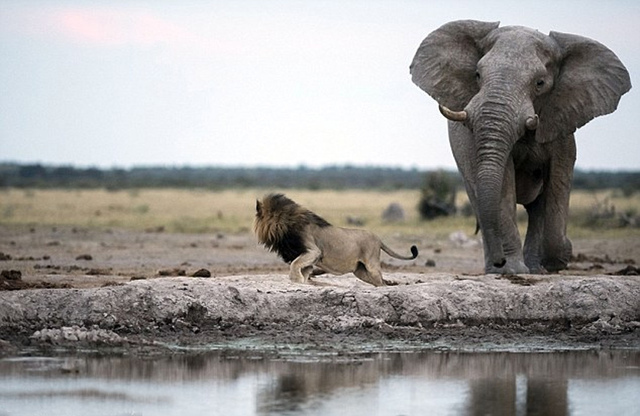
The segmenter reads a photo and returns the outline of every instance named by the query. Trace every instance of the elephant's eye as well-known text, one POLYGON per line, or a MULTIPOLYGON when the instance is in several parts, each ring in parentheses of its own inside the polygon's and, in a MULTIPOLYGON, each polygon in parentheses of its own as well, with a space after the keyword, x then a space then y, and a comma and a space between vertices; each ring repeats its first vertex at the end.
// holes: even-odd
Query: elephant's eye
POLYGON ((477 81, 479 81, 481 77, 479 72, 477 71, 476 70, 475 77, 477 81))
POLYGON ((545 81, 543 79, 539 79, 536 83, 536 86, 539 88, 543 87, 545 85, 545 81))

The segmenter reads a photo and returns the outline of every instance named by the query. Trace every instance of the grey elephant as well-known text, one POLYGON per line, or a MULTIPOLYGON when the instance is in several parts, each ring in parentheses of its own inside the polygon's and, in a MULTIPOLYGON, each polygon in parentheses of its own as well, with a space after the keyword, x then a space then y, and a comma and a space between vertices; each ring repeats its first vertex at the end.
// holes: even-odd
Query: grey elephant
POLYGON ((465 20, 447 23, 433 32, 421 43, 410 67, 413 82, 435 99, 448 122, 450 144, 483 236, 486 273, 544 273, 565 269, 571 256, 572 246, 566 235, 569 200, 576 154, 574 131, 595 117, 613 112, 623 94, 631 89, 628 71, 612 51, 594 40, 571 34, 550 32, 548 36, 529 28, 512 26, 499 27, 499 23, 465 20), (523 248, 516 221, 516 204, 523 204, 528 214, 528 225, 523 248))

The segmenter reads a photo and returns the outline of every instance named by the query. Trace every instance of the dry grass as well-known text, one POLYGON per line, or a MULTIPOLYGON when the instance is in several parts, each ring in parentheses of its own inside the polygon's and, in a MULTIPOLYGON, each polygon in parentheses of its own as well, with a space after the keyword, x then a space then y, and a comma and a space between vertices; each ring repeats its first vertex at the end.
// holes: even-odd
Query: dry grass
POLYGON ((640 228, 619 227, 619 214, 625 214, 635 217, 640 216, 640 194, 625 197, 620 190, 604 190, 606 191, 576 192, 572 193, 570 208, 569 235, 577 237, 609 237, 640 236, 640 228), (597 215, 601 214, 605 207, 609 209, 614 208, 616 217, 606 220, 597 220, 597 215))
POLYGON ((249 228, 248 222, 253 210, 251 202, 253 196, 250 192, 236 191, 210 192, 194 190, 166 190, 144 189, 131 191, 81 190, 11 190, 3 192, 0 207, 0 218, 3 223, 57 225, 65 225, 85 227, 119 227, 137 229, 145 229, 163 227, 168 231, 177 232, 238 231, 249 228))
MULTIPOLYGON (((245 232, 251 230, 255 207, 255 200, 262 197, 265 191, 260 189, 215 191, 172 189, 148 189, 119 191, 93 190, 24 190, 10 189, 0 191, 0 223, 5 224, 66 226, 109 228, 154 229, 162 227, 169 232, 245 232)), ((297 202, 314 211, 336 225, 345 226, 350 215, 363 221, 365 227, 383 235, 394 234, 442 237, 453 231, 461 229, 470 234, 475 230, 475 219, 458 216, 428 222, 420 221, 416 208, 419 198, 419 191, 365 191, 359 190, 331 191, 288 190, 286 194, 297 202), (391 202, 397 202, 405 209, 406 222, 392 224, 384 223, 380 214, 391 202)), ((605 237, 640 236, 640 229, 619 228, 591 229, 583 227, 585 216, 589 215, 596 203, 609 199, 619 212, 635 210, 636 214, 640 213, 640 194, 628 199, 616 192, 607 191, 598 193, 574 192, 571 200, 572 217, 570 224, 569 235, 579 237, 605 237)), ((458 206, 467 200, 463 192, 458 192, 458 206)), ((521 230, 527 225, 522 214, 521 230)))

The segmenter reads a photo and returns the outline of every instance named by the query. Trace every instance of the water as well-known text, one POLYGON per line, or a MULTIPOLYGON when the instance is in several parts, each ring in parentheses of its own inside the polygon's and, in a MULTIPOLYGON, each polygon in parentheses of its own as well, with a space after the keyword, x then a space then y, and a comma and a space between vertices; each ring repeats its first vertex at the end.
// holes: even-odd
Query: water
POLYGON ((269 353, 216 351, 207 353, 156 358, 74 356, 70 357, 25 357, 0 360, 0 416, 15 415, 71 416, 76 415, 116 416, 127 415, 384 415, 640 415, 640 351, 580 351, 545 353, 466 353, 444 352, 382 353, 339 356, 313 355, 282 356, 269 353))

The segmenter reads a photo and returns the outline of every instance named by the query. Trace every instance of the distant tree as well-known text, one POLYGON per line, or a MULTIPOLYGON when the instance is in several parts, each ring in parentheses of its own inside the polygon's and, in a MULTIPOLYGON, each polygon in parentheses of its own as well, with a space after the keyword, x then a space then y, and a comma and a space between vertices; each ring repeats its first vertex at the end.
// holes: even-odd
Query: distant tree
MULTIPOLYGON (((301 166, 294 168, 279 168, 259 167, 253 168, 231 167, 137 167, 126 169, 77 168, 72 166, 50 166, 39 164, 0 163, 0 187, 37 188, 59 187, 72 188, 105 188, 113 190, 144 187, 157 188, 171 187, 217 189, 254 187, 273 189, 374 189, 381 190, 402 189, 423 190, 420 211, 424 219, 455 212, 454 200, 456 188, 463 185, 458 171, 446 171, 426 172, 415 169, 406 169, 382 167, 328 166, 320 168, 301 166)), ((587 171, 575 170, 573 184, 574 189, 598 190, 619 188, 626 197, 640 191, 640 171, 587 171)))
POLYGON ((34 165, 25 165, 19 167, 18 176, 25 179, 39 179, 47 177, 47 171, 45 167, 39 164, 34 165))
POLYGON ((455 174, 440 170, 426 173, 424 179, 424 183, 421 190, 421 196, 418 207, 418 210, 422 219, 430 220, 442 216, 448 216, 456 213, 455 201, 457 188, 455 174))

